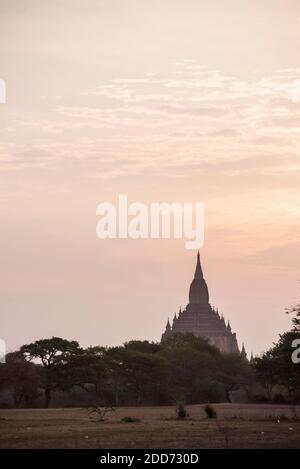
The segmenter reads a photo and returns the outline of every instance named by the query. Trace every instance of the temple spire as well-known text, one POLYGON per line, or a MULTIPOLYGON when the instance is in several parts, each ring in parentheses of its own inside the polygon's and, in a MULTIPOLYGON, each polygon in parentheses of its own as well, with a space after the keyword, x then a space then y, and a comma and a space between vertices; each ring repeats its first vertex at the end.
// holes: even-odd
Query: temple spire
POLYGON ((244 343, 242 344, 241 357, 247 360, 247 356, 246 351, 244 345, 244 343))
POLYGON ((201 279, 203 278, 203 274, 200 261, 200 256, 199 251, 198 249, 197 257, 197 261, 195 273, 194 278, 197 279, 201 279))

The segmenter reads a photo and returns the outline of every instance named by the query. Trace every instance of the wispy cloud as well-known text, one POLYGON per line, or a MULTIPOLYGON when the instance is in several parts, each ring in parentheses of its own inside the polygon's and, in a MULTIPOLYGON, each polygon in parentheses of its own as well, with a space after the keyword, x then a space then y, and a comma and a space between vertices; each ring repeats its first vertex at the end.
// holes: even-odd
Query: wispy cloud
POLYGON ((194 168, 205 169, 205 165, 219 163, 220 170, 244 172, 248 170, 260 172, 269 170, 272 157, 277 163, 271 167, 273 172, 287 171, 299 168, 298 159, 300 147, 300 105, 295 104, 291 98, 292 83, 300 74, 300 68, 281 70, 273 76, 264 77, 256 81, 247 81, 224 75, 192 61, 183 61, 173 64, 168 73, 153 72, 139 78, 122 78, 109 80, 72 98, 59 97, 45 112, 37 115, 33 112, 23 119, 12 111, 7 123, 14 138, 14 145, 6 139, 2 130, 2 155, 1 170, 22 170, 26 167, 49 167, 67 159, 86 161, 88 173, 94 177, 107 178, 122 174, 135 174, 151 169, 176 172, 194 168), (251 164, 251 158, 257 165, 251 164))

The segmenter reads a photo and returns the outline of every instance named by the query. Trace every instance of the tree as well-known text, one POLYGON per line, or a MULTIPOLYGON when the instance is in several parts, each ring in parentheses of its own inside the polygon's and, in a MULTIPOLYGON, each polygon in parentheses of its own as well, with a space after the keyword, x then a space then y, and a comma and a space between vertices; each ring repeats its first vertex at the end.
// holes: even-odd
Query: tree
POLYGON ((51 337, 53 338, 38 340, 33 343, 24 345, 21 347, 20 351, 29 362, 33 361, 42 364, 41 381, 45 394, 45 407, 49 407, 53 390, 58 388, 65 389, 66 387, 66 383, 71 384, 66 379, 76 361, 76 357, 82 352, 77 341, 71 341, 57 337, 51 337))
POLYGON ((189 334, 174 334, 163 343, 163 349, 162 354, 167 360, 169 373, 168 384, 169 395, 171 395, 173 400, 195 403, 211 401, 221 401, 225 398, 230 401, 230 391, 246 386, 251 380, 251 370, 248 362, 244 360, 237 354, 223 354, 215 347, 209 344, 208 340, 189 334))
POLYGON ((287 310, 287 314, 293 314, 294 316, 294 318, 292 320, 293 327, 292 331, 300 333, 300 304, 297 305, 287 310))
POLYGON ((126 378, 128 385, 134 396, 136 405, 141 405, 150 398, 156 396, 163 384, 166 374, 166 363, 164 359, 156 354, 147 353, 136 351, 125 351, 122 369, 123 374, 126 378))
POLYGON ((254 365, 258 380, 261 384, 265 390, 267 394, 269 401, 272 397, 272 391, 277 382, 275 363, 272 354, 272 350, 269 350, 260 357, 255 358, 254 365))
POLYGON ((279 339, 277 343, 274 343, 272 347, 259 358, 256 358, 254 365, 259 381, 264 385, 267 390, 270 399, 271 396, 272 387, 277 384, 286 388, 289 398, 294 400, 297 396, 297 393, 300 386, 300 371, 299 364, 293 363, 292 358, 293 349, 292 344, 294 340, 300 338, 300 306, 299 304, 286 311, 289 314, 293 314, 294 316, 292 320, 292 329, 284 334, 279 335, 279 339))
POLYGON ((128 350, 132 350, 141 352, 146 353, 150 353, 152 354, 160 351, 162 348, 161 344, 147 341, 146 340, 142 341, 136 340, 132 340, 124 344, 124 348, 128 350))
POLYGON ((234 353, 230 354, 221 354, 220 365, 217 374, 216 374, 218 381, 223 383, 226 393, 227 400, 230 402, 231 398, 231 392, 240 389, 244 389, 249 395, 250 388, 254 381, 254 374, 253 369, 250 365, 247 360, 238 354, 234 353))
POLYGON ((6 362, 0 365, 0 385, 1 389, 10 388, 12 393, 14 407, 30 407, 38 396, 39 395, 38 388, 40 384, 40 378, 36 366, 31 363, 28 363, 20 352, 14 352, 6 355, 6 362))
POLYGON ((292 351, 293 353, 292 343, 295 339, 299 339, 299 333, 294 330, 279 335, 279 341, 260 358, 256 359, 255 366, 258 378, 261 383, 270 387, 278 384, 286 388, 289 398, 292 399, 296 398, 300 385, 300 370, 299 365, 292 362, 292 351))
POLYGON ((126 345, 123 347, 114 347, 107 350, 106 358, 108 379, 110 384, 114 389, 115 401, 115 405, 120 404, 120 398, 128 402, 132 402, 136 405, 153 401, 160 394, 166 374, 166 364, 164 359, 155 353, 146 353, 134 349, 139 347, 133 347, 132 342, 130 346, 126 345))
POLYGON ((94 346, 83 349, 72 358, 72 365, 68 370, 68 374, 69 388, 74 385, 81 386, 86 391, 94 390, 96 397, 96 405, 103 404, 105 383, 107 372, 107 366, 105 361, 106 351, 106 347, 94 346))

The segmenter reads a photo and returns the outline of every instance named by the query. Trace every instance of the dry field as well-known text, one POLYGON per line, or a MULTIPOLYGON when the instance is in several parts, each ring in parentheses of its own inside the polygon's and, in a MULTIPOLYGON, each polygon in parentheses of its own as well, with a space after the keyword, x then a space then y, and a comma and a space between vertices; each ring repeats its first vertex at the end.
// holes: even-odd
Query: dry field
POLYGON ((119 408, 107 414, 104 421, 95 421, 86 409, 40 409, 0 410, 0 448, 7 448, 300 448, 300 420, 295 417, 295 411, 300 416, 300 409, 282 405, 246 404, 215 404, 218 419, 207 419, 202 405, 187 406, 189 417, 185 420, 176 420, 174 407, 133 407, 119 408), (138 422, 124 423, 120 420, 127 416, 138 418, 138 422))

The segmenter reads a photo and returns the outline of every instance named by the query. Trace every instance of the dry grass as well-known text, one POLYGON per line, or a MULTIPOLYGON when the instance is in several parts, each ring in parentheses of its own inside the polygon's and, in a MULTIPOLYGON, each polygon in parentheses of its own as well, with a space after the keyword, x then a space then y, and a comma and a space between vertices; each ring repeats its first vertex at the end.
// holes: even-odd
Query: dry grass
POLYGON ((214 420, 207 419, 202 405, 186 406, 190 417, 186 420, 176 420, 176 407, 132 407, 120 408, 106 415, 105 421, 99 422, 91 421, 87 409, 36 409, 0 410, 0 448, 225 448, 296 448, 300 446, 300 421, 295 421, 293 409, 288 406, 279 405, 237 404, 217 404, 213 406, 217 412, 218 418, 214 420), (132 423, 122 423, 121 419, 127 416, 140 420, 132 423))

